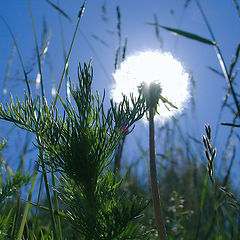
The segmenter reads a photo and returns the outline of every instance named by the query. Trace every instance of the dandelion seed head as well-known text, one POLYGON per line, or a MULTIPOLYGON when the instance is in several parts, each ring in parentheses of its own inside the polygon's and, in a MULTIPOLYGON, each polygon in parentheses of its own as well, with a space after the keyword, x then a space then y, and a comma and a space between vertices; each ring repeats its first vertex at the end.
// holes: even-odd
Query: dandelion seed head
POLYGON ((164 53, 158 50, 151 51, 139 52, 126 58, 120 65, 120 67, 113 73, 114 83, 111 91, 111 95, 114 101, 118 103, 122 101, 122 95, 130 96, 132 93, 134 97, 138 97, 139 93, 138 88, 144 83, 147 87, 152 83, 156 83, 160 85, 161 91, 161 95, 178 108, 176 109, 170 106, 166 107, 160 99, 157 109, 158 114, 154 117, 163 123, 171 117, 181 113, 190 97, 189 88, 189 74, 184 69, 181 63, 177 60, 169 53, 164 53))

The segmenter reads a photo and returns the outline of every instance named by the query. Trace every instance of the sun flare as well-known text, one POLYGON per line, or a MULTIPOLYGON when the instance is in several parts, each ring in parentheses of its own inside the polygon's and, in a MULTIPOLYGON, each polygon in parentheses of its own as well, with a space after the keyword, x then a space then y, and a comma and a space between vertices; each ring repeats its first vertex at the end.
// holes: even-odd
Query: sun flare
POLYGON ((132 93, 137 98, 139 94, 138 87, 144 83, 149 86, 152 82, 160 84, 161 89, 161 95, 178 108, 167 108, 164 103, 160 101, 157 108, 158 115, 156 115, 156 119, 163 123, 169 118, 176 115, 177 113, 181 113, 190 96, 189 91, 189 74, 184 69, 181 63, 174 58, 170 53, 164 53, 157 50, 155 51, 151 51, 139 52, 126 58, 126 60, 121 63, 120 68, 113 73, 113 77, 115 81, 111 91, 111 94, 114 101, 118 103, 122 100, 122 94, 128 96, 132 93))

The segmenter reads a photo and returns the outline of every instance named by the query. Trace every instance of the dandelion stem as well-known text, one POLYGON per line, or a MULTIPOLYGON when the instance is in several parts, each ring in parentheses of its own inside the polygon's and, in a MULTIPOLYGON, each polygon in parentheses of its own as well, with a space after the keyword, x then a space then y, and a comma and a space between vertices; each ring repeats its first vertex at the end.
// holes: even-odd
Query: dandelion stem
POLYGON ((154 129, 154 107, 150 105, 149 110, 149 132, 150 162, 150 172, 151 180, 152 198, 154 207, 154 211, 156 223, 156 225, 159 237, 160 240, 166 240, 167 236, 162 213, 160 197, 158 189, 157 180, 156 168, 155 151, 154 129))

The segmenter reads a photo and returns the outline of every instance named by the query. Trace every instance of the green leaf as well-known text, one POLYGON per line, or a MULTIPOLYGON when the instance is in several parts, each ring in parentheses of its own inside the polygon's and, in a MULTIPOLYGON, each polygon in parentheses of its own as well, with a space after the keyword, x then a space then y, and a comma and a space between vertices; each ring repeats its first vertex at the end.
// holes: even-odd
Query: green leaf
POLYGON ((221 125, 235 127, 240 127, 240 125, 239 124, 227 123, 221 123, 221 125))
POLYGON ((50 1, 48 0, 45 1, 52 6, 54 8, 67 19, 72 23, 73 22, 71 18, 67 15, 69 14, 67 14, 61 9, 56 5, 50 1))
MULTIPOLYGON (((187 38, 189 38, 203 43, 215 46, 217 45, 216 42, 210 40, 202 37, 198 35, 184 31, 183 31, 179 29, 170 28, 159 24, 157 24, 157 26, 162 28, 173 33, 183 36, 187 38)), ((147 23, 145 24, 156 26, 156 24, 151 23, 147 23)))

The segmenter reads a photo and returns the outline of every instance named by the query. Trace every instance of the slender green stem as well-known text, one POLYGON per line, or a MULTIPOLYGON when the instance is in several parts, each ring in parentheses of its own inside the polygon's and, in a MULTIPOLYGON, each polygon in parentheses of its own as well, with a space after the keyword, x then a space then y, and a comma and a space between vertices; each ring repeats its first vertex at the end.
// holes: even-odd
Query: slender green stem
POLYGON ((50 214, 52 223, 54 239, 58 240, 59 239, 58 236, 56 225, 55 217, 54 214, 54 210, 51 198, 49 186, 47 176, 46 170, 45 163, 43 159, 43 153, 41 149, 40 151, 40 157, 42 166, 43 174, 45 185, 45 186, 47 197, 49 204, 50 214))
POLYGON ((25 80, 27 87, 30 99, 30 101, 32 101, 32 97, 31 90, 27 75, 27 72, 24 65, 21 53, 20 54, 20 50, 17 43, 16 39, 10 27, 5 19, 0 15, 0 17, 3 21, 8 29, 16 47, 17 51, 20 61, 21 65, 24 75, 25 80))
POLYGON ((160 240, 165 240, 167 239, 167 235, 164 222, 163 213, 162 213, 160 197, 158 189, 157 179, 156 166, 155 153, 154 124, 154 107, 150 106, 149 109, 149 138, 150 158, 150 172, 151 180, 152 198, 154 207, 154 211, 157 229, 159 237, 160 240))
POLYGON ((52 107, 53 113, 56 107, 57 100, 61 89, 62 84, 66 71, 68 67, 68 64, 69 60, 72 50, 72 49, 76 36, 79 26, 81 18, 83 14, 86 0, 85 0, 82 6, 78 16, 78 20, 74 33, 73 38, 71 43, 70 48, 68 52, 67 59, 66 57, 64 68, 59 85, 57 92, 56 97, 54 101, 53 108, 52 107))
POLYGON ((219 219, 218 214, 219 216, 218 211, 218 203, 217 190, 215 176, 215 169, 213 169, 213 179, 214 195, 214 208, 216 217, 217 227, 217 240, 221 239, 220 238, 219 233, 219 219))
POLYGON ((21 215, 21 210, 20 195, 18 195, 18 198, 16 206, 16 211, 13 222, 12 226, 11 235, 11 239, 14 239, 15 237, 18 226, 19 219, 21 215))
MULTIPOLYGON (((232 84, 232 82, 229 75, 225 62, 220 49, 218 45, 216 44, 214 47, 221 67, 225 78, 228 85, 232 93, 233 98, 237 109, 238 111, 238 117, 240 114, 240 110, 239 101, 238 101, 236 93, 232 84)), ((206 16, 198 0, 196 0, 197 5, 200 11, 206 25, 211 36, 213 41, 216 42, 216 39, 211 28, 206 16)))
MULTIPOLYGON (((64 59, 64 63, 65 61, 66 63, 67 55, 65 47, 64 33, 62 21, 62 17, 60 12, 58 12, 59 20, 60 29, 60 33, 62 45, 64 59)), ((66 98, 69 99, 68 93, 70 85, 69 87, 68 82, 69 84, 68 75, 68 68, 66 69, 65 78, 66 98)), ((60 9, 60 2, 61 1, 57 0, 57 5, 60 9)))
POLYGON ((38 195, 36 207, 36 210, 33 222, 31 236, 31 240, 35 239, 34 238, 34 234, 37 220, 38 211, 40 204, 39 206, 40 201, 40 197, 42 190, 43 175, 41 175, 40 185, 38 195))
POLYGON ((39 51, 37 39, 36 29, 35 27, 34 20, 31 7, 30 0, 28 0, 29 10, 31 15, 31 19, 34 33, 34 37, 36 50, 38 63, 38 66, 40 77, 41 91, 44 104, 45 104, 44 85, 43 87, 43 85, 42 72, 41 63, 39 51))
POLYGON ((38 170, 40 165, 40 158, 39 158, 36 169, 34 173, 32 182, 30 190, 28 197, 28 201, 25 207, 25 208, 22 219, 18 233, 17 238, 17 240, 21 240, 22 238, 22 236, 23 232, 27 217, 30 205, 31 205, 31 200, 34 187, 36 182, 38 170))
MULTIPOLYGON (((56 225, 58 234, 58 238, 61 240, 62 240, 62 234, 61 223, 60 216, 58 215, 56 215, 56 225)), ((53 189, 53 197, 55 209, 58 213, 59 210, 58 205, 58 201, 57 194, 55 189, 53 189)), ((53 169, 51 169, 52 180, 53 188, 56 188, 55 176, 54 175, 53 169)))

